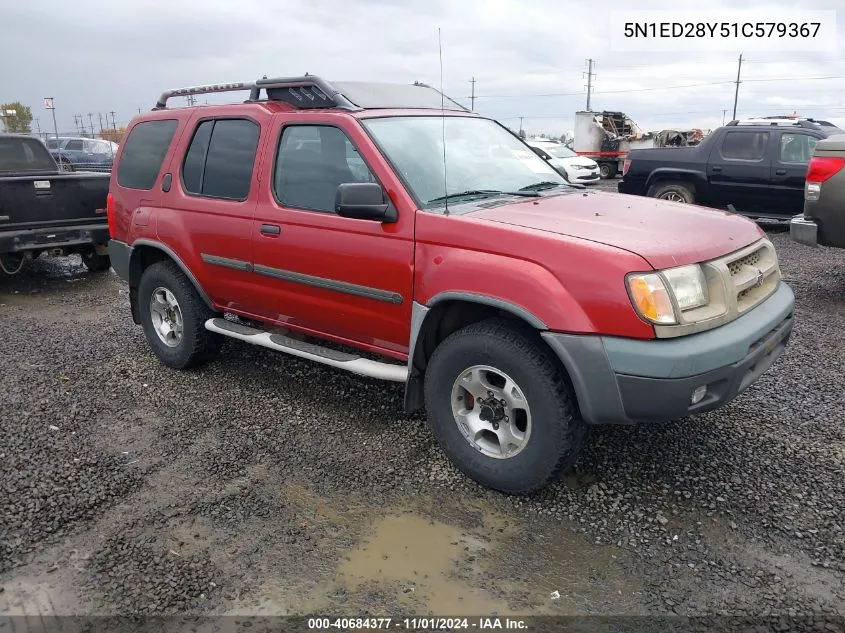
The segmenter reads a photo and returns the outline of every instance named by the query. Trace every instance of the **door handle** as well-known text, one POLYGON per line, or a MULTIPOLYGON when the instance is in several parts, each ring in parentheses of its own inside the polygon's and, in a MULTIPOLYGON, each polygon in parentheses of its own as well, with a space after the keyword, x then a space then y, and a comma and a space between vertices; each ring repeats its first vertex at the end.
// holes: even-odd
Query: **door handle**
POLYGON ((775 175, 785 175, 787 174, 787 170, 785 169, 777 169, 775 173, 777 174, 775 175))
POLYGON ((712 166, 712 171, 715 172, 720 172, 722 171, 722 167, 720 166, 712 166))
POLYGON ((276 236, 280 234, 281 230, 280 226, 276 225, 268 224, 262 224, 260 228, 261 234, 271 236, 276 236))

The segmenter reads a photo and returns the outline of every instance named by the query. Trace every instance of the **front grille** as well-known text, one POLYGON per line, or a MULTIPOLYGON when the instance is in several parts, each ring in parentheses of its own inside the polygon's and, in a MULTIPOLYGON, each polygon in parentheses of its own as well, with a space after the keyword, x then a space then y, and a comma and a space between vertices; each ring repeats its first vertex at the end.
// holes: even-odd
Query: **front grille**
POLYGON ((729 263, 728 266, 732 276, 739 274, 744 266, 756 266, 760 260, 760 252, 757 250, 751 254, 729 263))
POLYGON ((780 279, 780 273, 777 258, 774 248, 768 240, 754 244, 740 252, 726 257, 722 259, 730 274, 728 285, 736 300, 737 313, 741 314, 759 304, 774 292, 780 279))

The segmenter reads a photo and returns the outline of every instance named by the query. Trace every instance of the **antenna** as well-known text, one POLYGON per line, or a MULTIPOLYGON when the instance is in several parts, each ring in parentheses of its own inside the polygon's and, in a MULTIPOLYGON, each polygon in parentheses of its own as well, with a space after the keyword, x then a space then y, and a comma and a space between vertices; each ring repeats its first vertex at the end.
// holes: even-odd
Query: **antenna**
POLYGON ((447 176, 446 153, 445 115, 445 106, 443 88, 443 70, 442 49, 441 30, 438 26, 438 44, 439 54, 440 76, 441 109, 442 131, 443 156, 444 166, 444 194, 447 198, 444 198, 444 215, 448 215, 448 191, 447 176))

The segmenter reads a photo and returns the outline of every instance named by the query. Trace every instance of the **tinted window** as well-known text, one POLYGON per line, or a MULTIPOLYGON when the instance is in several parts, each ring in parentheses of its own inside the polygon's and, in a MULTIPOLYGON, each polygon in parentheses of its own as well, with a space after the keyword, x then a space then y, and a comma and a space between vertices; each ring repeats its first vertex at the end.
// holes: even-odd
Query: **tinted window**
POLYGON ((0 137, 0 172, 51 171, 56 171, 56 165, 44 146, 41 142, 35 139, 25 139, 13 137, 0 137))
POLYGON ((185 191, 198 194, 202 192, 202 173, 212 129, 214 125, 214 121, 204 121, 198 126, 185 157, 182 170, 182 174, 183 184, 185 191))
POLYGON ((804 134, 782 133, 779 154, 780 161, 784 162, 809 163, 813 151, 817 142, 817 138, 804 134))
POLYGON ((147 190, 151 189, 155 182, 177 126, 177 120, 162 120, 142 122, 136 125, 129 134, 118 168, 118 184, 123 187, 147 190))
POLYGON ((732 131, 727 133, 722 146, 722 155, 727 158, 750 160, 758 160, 764 157, 769 137, 769 132, 732 131))
POLYGON ((260 132, 259 126, 251 121, 240 119, 223 119, 203 122, 199 127, 187 152, 183 169, 183 179, 185 190, 198 195, 237 200, 244 200, 248 196, 260 132))
POLYGON ((71 151, 81 151, 83 148, 83 140, 69 140, 66 144, 64 149, 71 151))
POLYGON ((334 212, 335 193, 340 184, 352 182, 376 182, 375 178, 350 140, 340 129, 328 126, 303 126, 287 126, 281 136, 274 177, 274 191, 280 204, 287 207, 327 212, 334 212))

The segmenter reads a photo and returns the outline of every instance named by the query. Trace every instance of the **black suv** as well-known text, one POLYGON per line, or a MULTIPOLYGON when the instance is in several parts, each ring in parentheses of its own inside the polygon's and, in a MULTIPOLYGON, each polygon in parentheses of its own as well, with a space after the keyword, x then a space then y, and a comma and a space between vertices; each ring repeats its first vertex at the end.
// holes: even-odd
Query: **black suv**
POLYGON ((812 120, 769 118, 732 121, 710 133, 698 146, 660 149, 640 149, 631 151, 623 166, 623 177, 618 186, 618 192, 726 209, 755 218, 789 219, 803 210, 805 179, 809 162, 818 141, 841 130, 812 120))

